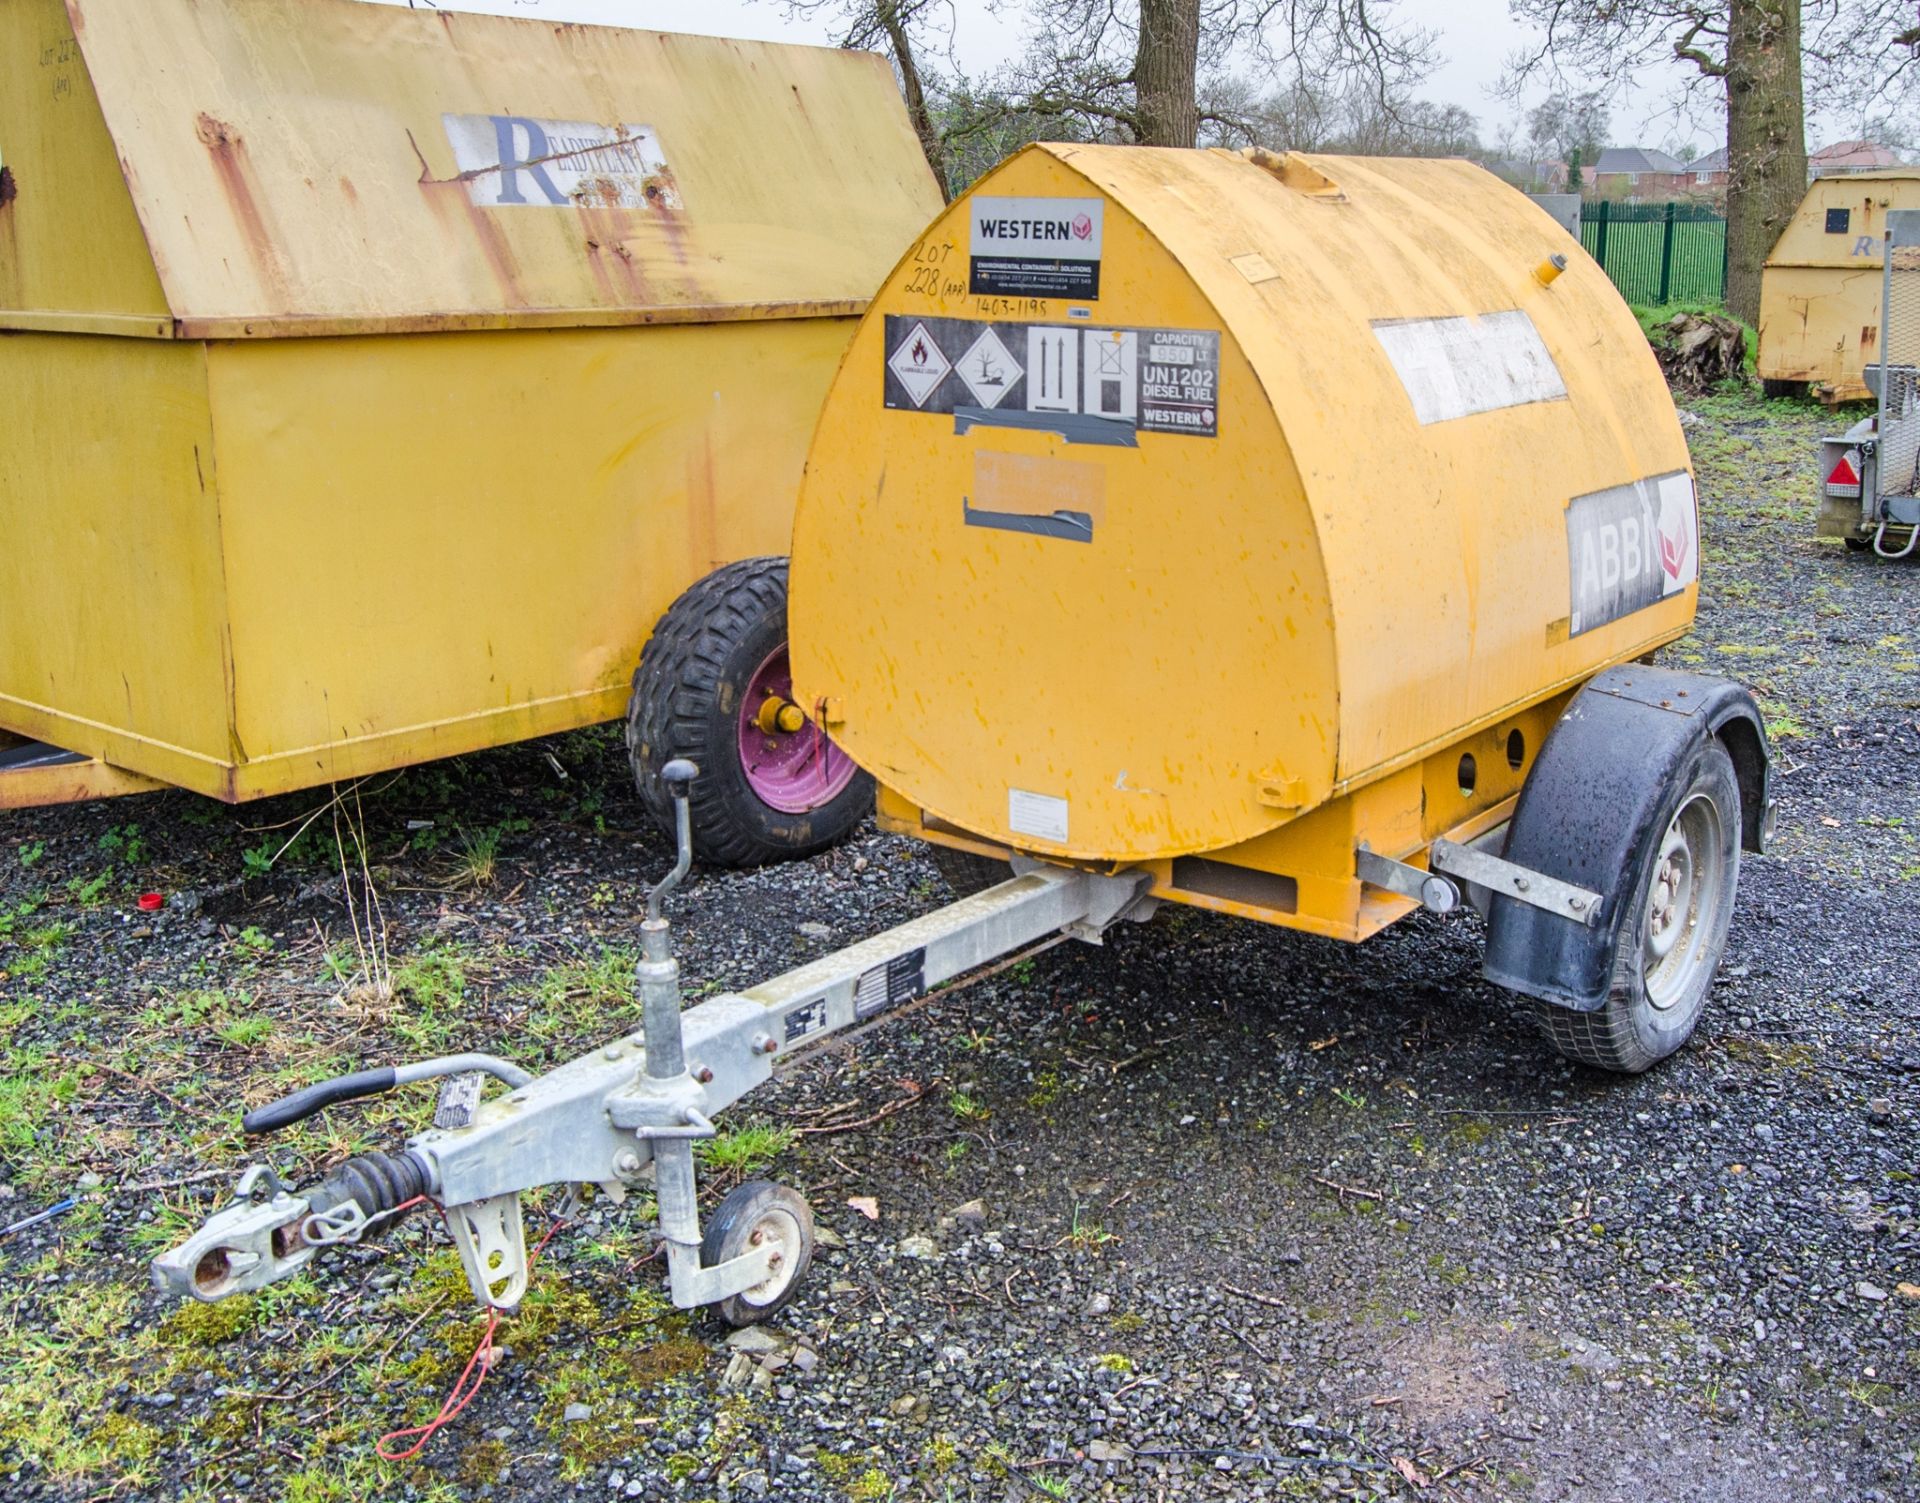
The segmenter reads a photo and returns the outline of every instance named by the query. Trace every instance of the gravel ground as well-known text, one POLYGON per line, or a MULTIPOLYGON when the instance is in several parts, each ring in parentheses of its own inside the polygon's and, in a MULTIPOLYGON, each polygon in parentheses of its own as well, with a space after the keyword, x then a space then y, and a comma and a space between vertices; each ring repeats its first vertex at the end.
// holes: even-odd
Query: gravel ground
MULTIPOLYGON (((1920 573, 1812 539, 1811 440, 1834 425, 1822 413, 1742 396, 1693 403, 1708 547, 1699 628, 1667 655, 1753 682, 1778 736, 1779 843, 1745 865, 1730 949, 1710 1014, 1690 1048, 1644 1078, 1605 1078, 1549 1056, 1512 998, 1479 980, 1477 922, 1418 917, 1358 948, 1189 912, 1033 957, 798 1064, 733 1112, 706 1181, 711 1195, 762 1169, 811 1196, 824 1240, 805 1293, 754 1346, 667 1308, 641 1205, 595 1205, 553 1237, 486 1387, 415 1462, 378 1461, 377 1435, 431 1418, 481 1332, 443 1234, 420 1218, 257 1299, 175 1308, 147 1288, 145 1260, 212 1208, 241 1152, 235 1108, 357 1063, 467 1044, 547 1063, 634 1024, 623 993, 640 890, 670 855, 640 818, 610 736, 590 732, 373 780, 339 810, 310 795, 232 811, 173 794, 0 822, 0 1225, 77 1195, 76 1209, 0 1240, 0 1482, 9 1498, 1177 1499, 1413 1496, 1530 1500, 1920 1498, 1914 1426, 1920 1267, 1915 1141, 1920 796, 1907 769, 1920 749, 1920 573), (362 955, 339 856, 360 830, 380 907, 373 960, 362 955), (384 953, 398 998, 366 985, 384 953)), ((938 904, 945 892, 922 851, 872 833, 814 862, 752 874, 697 873, 674 905, 690 985, 738 986, 938 904)), ((273 1160, 300 1176, 420 1125, 431 1099, 418 1088, 285 1134, 273 1160)))

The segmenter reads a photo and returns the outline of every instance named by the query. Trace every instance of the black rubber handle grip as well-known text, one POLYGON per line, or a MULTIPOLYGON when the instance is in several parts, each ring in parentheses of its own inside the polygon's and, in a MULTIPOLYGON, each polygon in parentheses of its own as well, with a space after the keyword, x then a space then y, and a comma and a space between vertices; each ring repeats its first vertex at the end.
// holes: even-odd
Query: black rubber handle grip
POLYGON ((313 1115, 329 1106, 391 1090, 396 1084, 394 1067, 388 1066, 358 1072, 312 1085, 246 1114, 242 1120, 243 1131, 249 1134, 263 1134, 286 1127, 313 1115))

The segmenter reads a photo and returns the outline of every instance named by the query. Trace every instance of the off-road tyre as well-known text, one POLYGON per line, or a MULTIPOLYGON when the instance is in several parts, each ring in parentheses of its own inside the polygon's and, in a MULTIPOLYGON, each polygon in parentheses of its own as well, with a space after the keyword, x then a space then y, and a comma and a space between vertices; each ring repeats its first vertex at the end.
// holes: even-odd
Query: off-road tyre
POLYGON ((1762 379, 1763 395, 1769 398, 1805 398, 1809 390, 1809 383, 1804 381, 1769 379, 1762 379))
POLYGON ((709 865, 744 868, 808 856, 844 840, 873 808, 874 780, 862 771, 824 805, 797 815, 768 806, 754 791, 739 758, 735 724, 741 696, 758 668, 786 639, 788 563, 784 557, 761 557, 730 564, 691 586, 666 613, 644 647, 633 679, 625 733, 630 763, 641 801, 664 830, 673 830, 674 807, 658 773, 674 757, 690 758, 701 769, 689 795, 695 856, 709 865))
POLYGON ((956 899, 971 896, 1009 879, 1013 872, 1007 862, 972 852, 930 843, 929 849, 934 864, 956 899))
POLYGON ((1631 1074, 1643 1072, 1687 1043, 1703 1012, 1725 947, 1737 887, 1741 821, 1739 787, 1731 758, 1719 740, 1708 738, 1679 772, 1660 824, 1634 876, 1631 901, 1616 946, 1612 983, 1604 1006, 1593 1012, 1580 1012, 1543 1002, 1532 1003, 1535 1017, 1552 1048, 1567 1058, 1603 1070, 1631 1074), (1695 877, 1686 894, 1693 911, 1675 914, 1687 926, 1674 942, 1689 946, 1680 966, 1660 981, 1664 1007, 1649 994, 1649 930, 1655 923, 1651 902, 1656 874, 1663 867, 1663 850, 1686 812, 1698 846, 1695 877), (1692 810, 1709 810, 1710 817, 1694 823, 1692 810))

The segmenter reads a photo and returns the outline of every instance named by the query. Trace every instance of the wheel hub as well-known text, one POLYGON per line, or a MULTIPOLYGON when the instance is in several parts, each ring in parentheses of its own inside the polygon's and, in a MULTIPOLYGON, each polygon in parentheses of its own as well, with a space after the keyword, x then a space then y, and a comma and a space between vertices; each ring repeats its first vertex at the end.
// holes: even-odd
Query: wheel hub
POLYGON ((789 652, 784 644, 767 657, 753 675, 741 697, 737 726, 739 760, 754 794, 772 808, 786 814, 805 814, 832 801, 852 782, 858 770, 853 760, 812 723, 793 700, 789 652))
POLYGON ((1686 995, 1708 937, 1705 919, 1716 907, 1724 874, 1720 865, 1719 811, 1709 799, 1698 795, 1681 805, 1663 835, 1650 882, 1643 927, 1643 973, 1649 1002, 1660 1011, 1672 1007, 1686 995))

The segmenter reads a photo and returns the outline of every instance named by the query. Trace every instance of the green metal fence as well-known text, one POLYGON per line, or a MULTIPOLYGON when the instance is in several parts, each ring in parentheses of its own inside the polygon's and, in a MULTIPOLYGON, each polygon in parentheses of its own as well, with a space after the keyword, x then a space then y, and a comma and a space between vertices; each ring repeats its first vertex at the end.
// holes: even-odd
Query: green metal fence
POLYGON ((1659 305, 1674 302, 1724 302, 1727 248, 1725 219, 1706 206, 1686 203, 1625 203, 1600 200, 1583 205, 1581 241, 1630 303, 1659 305))

